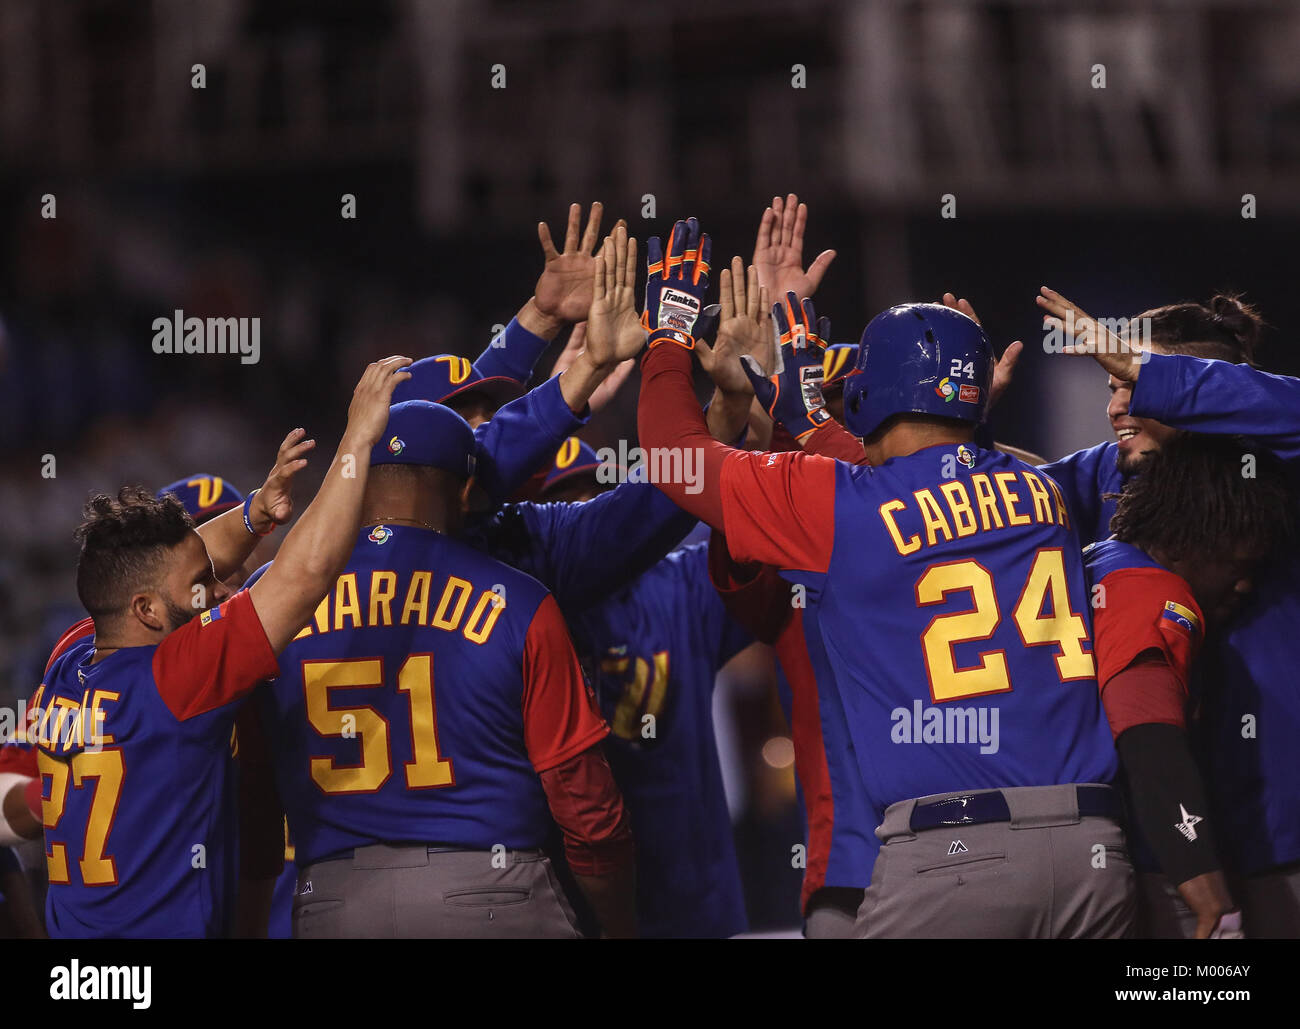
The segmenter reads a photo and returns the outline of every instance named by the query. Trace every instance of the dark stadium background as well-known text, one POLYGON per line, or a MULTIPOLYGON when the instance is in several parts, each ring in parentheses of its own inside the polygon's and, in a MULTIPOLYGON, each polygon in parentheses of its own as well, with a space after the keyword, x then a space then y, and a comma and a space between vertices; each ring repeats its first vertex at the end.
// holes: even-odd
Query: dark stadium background
MULTIPOLYGON (((641 240, 694 213, 714 239, 715 267, 737 252, 748 260, 759 215, 774 194, 795 190, 811 209, 805 259, 832 245, 840 254, 816 300, 837 342, 855 340, 874 312, 950 289, 971 299, 999 348, 1017 337, 1027 343, 1013 392, 995 413, 999 438, 1054 456, 1107 439, 1104 383, 1091 362, 1045 355, 1033 294, 1049 283, 1094 314, 1113 317, 1227 288, 1244 290, 1272 325, 1261 356, 1268 369, 1300 374, 1294 250, 1300 224, 1300 10, 1261 2, 1055 4, 1044 2, 709 2, 339 2, 4 0, 0 15, 0 704, 32 692, 53 638, 76 616, 71 533, 87 491, 137 481, 154 487, 196 470, 223 474, 245 491, 261 479, 285 430, 299 423, 332 446, 361 364, 383 354, 478 353, 529 295, 540 266, 534 225, 543 218, 558 232, 569 202, 599 200, 641 240), (261 362, 247 367, 231 356, 155 356, 150 322, 179 308, 188 315, 261 317, 261 362), (341 194, 357 196, 357 219, 340 218, 341 194), (192 64, 206 65, 207 89, 190 88, 192 64), (57 197, 57 220, 41 218, 42 195, 57 197), (940 218, 943 195, 955 196, 957 218, 940 218), (1257 217, 1242 218, 1242 194, 1256 196, 1257 217), (506 89, 490 86, 495 64, 506 66, 506 89), (644 194, 654 194, 657 217, 641 218, 644 194), (806 88, 792 88, 793 64, 805 66, 806 88), (42 478, 43 455, 55 455, 57 476, 42 478), (1094 64, 1105 65, 1106 89, 1093 89, 1094 64)), ((782 731, 761 678, 748 669, 728 686, 728 766, 755 929, 793 925, 798 873, 789 868, 790 843, 798 840, 789 769, 762 747, 782 731)), ((636 377, 587 433, 597 447, 634 435, 636 377)))

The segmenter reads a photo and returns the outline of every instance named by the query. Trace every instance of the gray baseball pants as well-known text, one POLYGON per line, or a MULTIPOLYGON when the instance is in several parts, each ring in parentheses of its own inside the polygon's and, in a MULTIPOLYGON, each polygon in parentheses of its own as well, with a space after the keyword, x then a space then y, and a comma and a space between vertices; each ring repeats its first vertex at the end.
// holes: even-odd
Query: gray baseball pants
POLYGON ((292 917, 294 938, 460 938, 471 939, 540 938, 580 938, 576 919, 548 859, 539 851, 475 851, 422 846, 381 844, 356 849, 351 856, 317 862, 300 870, 292 917))
POLYGON ((857 917, 856 938, 1120 938, 1131 934, 1136 911, 1135 877, 1121 826, 1111 818, 1079 815, 1075 785, 967 791, 908 800, 891 805, 876 833, 883 843, 857 917), (1000 791, 1010 812, 1010 820, 912 830, 912 816, 916 805, 1000 791))

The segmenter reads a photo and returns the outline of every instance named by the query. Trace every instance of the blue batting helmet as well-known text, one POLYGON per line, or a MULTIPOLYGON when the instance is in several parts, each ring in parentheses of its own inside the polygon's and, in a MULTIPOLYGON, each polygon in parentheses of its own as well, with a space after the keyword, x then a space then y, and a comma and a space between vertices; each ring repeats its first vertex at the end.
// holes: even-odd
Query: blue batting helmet
POLYGON ((909 304, 896 306, 874 317, 863 333, 854 371, 845 380, 845 424, 854 435, 868 437, 893 415, 913 413, 945 417, 976 423, 983 419, 991 386, 994 360, 991 344, 981 327, 970 317, 938 304, 909 304))

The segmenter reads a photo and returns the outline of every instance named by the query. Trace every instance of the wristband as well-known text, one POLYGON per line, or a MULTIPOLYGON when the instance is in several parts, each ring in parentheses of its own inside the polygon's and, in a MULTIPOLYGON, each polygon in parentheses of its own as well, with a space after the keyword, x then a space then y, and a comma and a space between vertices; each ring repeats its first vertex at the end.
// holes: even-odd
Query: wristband
POLYGON ((687 350, 693 350, 695 346, 695 341, 693 336, 678 329, 665 327, 657 329, 648 334, 647 349, 652 349, 660 344, 673 343, 687 350))
POLYGON ((249 533, 255 536, 264 537, 270 535, 276 527, 273 521, 271 526, 266 532, 260 533, 255 530, 251 522, 250 515, 251 504, 254 497, 260 491, 260 487, 250 492, 244 500, 243 509, 243 520, 245 527, 249 533))

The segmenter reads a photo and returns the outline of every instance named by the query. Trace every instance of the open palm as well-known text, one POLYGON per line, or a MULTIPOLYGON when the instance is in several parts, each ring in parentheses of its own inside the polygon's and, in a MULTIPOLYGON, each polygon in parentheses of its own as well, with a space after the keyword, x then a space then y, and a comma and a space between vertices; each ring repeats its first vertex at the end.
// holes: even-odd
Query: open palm
POLYGON ((741 365, 741 358, 749 354, 764 370, 771 370, 774 362, 774 341, 768 293, 765 287, 759 287, 757 271, 751 264, 747 272, 740 257, 734 257, 730 269, 723 268, 720 277, 720 320, 715 344, 710 348, 704 340, 697 340, 696 347, 701 364, 720 391, 739 394, 753 394, 753 388, 741 365))
POLYGON ((544 267, 535 287, 534 296, 536 306, 545 315, 573 324, 586 318, 592 299, 592 278, 596 260, 593 255, 604 207, 598 202, 593 204, 586 228, 579 239, 581 208, 576 202, 569 209, 563 252, 557 251, 545 221, 538 224, 538 234, 544 256, 544 267))
POLYGON ((757 270, 759 282, 774 296, 782 296, 793 291, 800 299, 813 296, 836 254, 834 250, 823 251, 805 271, 802 265, 803 244, 808 208, 799 202, 795 193, 786 198, 774 197, 771 206, 765 210, 760 223, 751 264, 757 270))
POLYGON ((620 223, 611 236, 606 238, 600 254, 593 260, 592 277, 589 287, 592 297, 587 314, 586 346, 588 357, 596 366, 608 367, 638 355, 645 344, 646 332, 636 311, 635 298, 635 284, 637 268, 637 240, 628 237, 626 228, 620 223))

